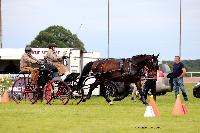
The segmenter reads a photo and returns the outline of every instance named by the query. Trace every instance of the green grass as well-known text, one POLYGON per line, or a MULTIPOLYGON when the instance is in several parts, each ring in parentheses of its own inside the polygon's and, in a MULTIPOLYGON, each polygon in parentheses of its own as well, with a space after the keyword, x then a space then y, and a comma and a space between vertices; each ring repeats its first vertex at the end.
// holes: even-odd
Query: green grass
POLYGON ((186 133, 200 133, 200 99, 197 99, 192 96, 192 88, 195 84, 186 84, 187 91, 189 96, 189 102, 185 102, 182 100, 186 105, 189 111, 189 114, 181 116, 174 116, 171 114, 173 106, 175 101, 173 92, 168 93, 164 96, 158 96, 157 101, 158 108, 161 114, 160 118, 145 118, 144 116, 145 106, 139 101, 135 102, 131 101, 129 97, 120 102, 114 102, 115 105, 112 106, 108 105, 102 97, 92 97, 91 100, 86 102, 79 105, 47 105, 43 103, 38 103, 33 105, 26 103, 16 105, 13 101, 8 104, 0 104, 0 132, 5 133, 41 133, 45 132, 54 133, 110 133, 128 133, 126 132, 134 133, 138 132, 139 133, 145 132, 146 133, 158 132, 171 133, 177 132, 186 133))

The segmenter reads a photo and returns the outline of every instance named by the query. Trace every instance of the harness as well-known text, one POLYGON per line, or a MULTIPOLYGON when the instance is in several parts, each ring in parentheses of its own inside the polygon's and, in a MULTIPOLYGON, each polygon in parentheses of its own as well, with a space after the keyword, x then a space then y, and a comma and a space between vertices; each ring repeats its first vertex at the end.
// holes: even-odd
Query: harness
MULTIPOLYGON (((127 59, 123 58, 124 59, 116 59, 115 61, 119 62, 119 66, 118 69, 115 69, 108 71, 110 73, 117 71, 120 71, 122 76, 122 78, 130 76, 135 76, 135 75, 137 72, 137 70, 133 69, 134 65, 135 67, 137 66, 134 62, 133 63, 131 59, 127 59), (125 67, 127 66, 128 67, 127 70, 128 70, 127 72, 125 67), (127 63, 126 65, 124 64, 127 63)), ((104 72, 103 67, 106 62, 107 61, 110 59, 106 59, 104 60, 99 62, 95 65, 94 69, 96 69, 98 67, 100 68, 102 72, 107 73, 107 72, 104 72)), ((95 76, 99 76, 103 73, 99 73, 99 72, 95 74, 95 76)))
POLYGON ((123 59, 121 60, 120 61, 120 68, 122 76, 123 77, 130 76, 134 76, 136 73, 137 72, 133 70, 133 66, 138 66, 135 64, 129 59, 127 60, 123 59), (128 62, 128 70, 126 73, 124 70, 124 62, 128 62))
POLYGON ((124 72, 124 63, 125 59, 121 59, 120 62, 119 68, 120 67, 119 69, 121 72, 122 75, 124 72))

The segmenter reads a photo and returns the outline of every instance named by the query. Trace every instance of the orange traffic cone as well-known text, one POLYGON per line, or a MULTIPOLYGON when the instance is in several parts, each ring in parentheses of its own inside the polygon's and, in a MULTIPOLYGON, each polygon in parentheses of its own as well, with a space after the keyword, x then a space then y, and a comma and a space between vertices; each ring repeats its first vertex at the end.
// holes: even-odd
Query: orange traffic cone
POLYGON ((185 104, 182 104, 182 106, 184 114, 188 114, 189 113, 187 108, 185 104))
POLYGON ((8 103, 9 101, 8 90, 6 89, 1 99, 1 102, 4 103, 8 103))
POLYGON ((150 106, 152 106, 155 116, 158 117, 160 116, 160 112, 159 111, 156 103, 153 97, 153 95, 151 95, 150 98, 150 104, 149 102, 150 106))
POLYGON ((175 103, 174 106, 172 113, 174 115, 183 115, 188 113, 188 111, 186 107, 186 105, 182 104, 181 100, 180 95, 177 95, 177 98, 175 103))

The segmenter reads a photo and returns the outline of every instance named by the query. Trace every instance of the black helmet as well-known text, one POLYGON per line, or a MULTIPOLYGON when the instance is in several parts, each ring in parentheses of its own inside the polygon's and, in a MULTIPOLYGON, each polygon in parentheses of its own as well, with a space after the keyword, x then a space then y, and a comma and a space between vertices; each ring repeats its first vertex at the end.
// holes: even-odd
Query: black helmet
POLYGON ((49 50, 50 49, 53 47, 57 47, 58 46, 54 43, 50 43, 48 46, 49 50))
POLYGON ((30 47, 26 47, 25 50, 26 53, 29 52, 33 51, 32 50, 30 47))

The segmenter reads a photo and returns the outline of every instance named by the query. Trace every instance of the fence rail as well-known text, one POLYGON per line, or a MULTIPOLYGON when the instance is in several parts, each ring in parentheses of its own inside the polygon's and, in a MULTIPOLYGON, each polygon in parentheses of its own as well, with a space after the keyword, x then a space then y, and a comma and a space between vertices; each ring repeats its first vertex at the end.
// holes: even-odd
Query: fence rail
POLYGON ((200 72, 186 72, 188 77, 192 77, 190 78, 196 77, 200 77, 200 72))

